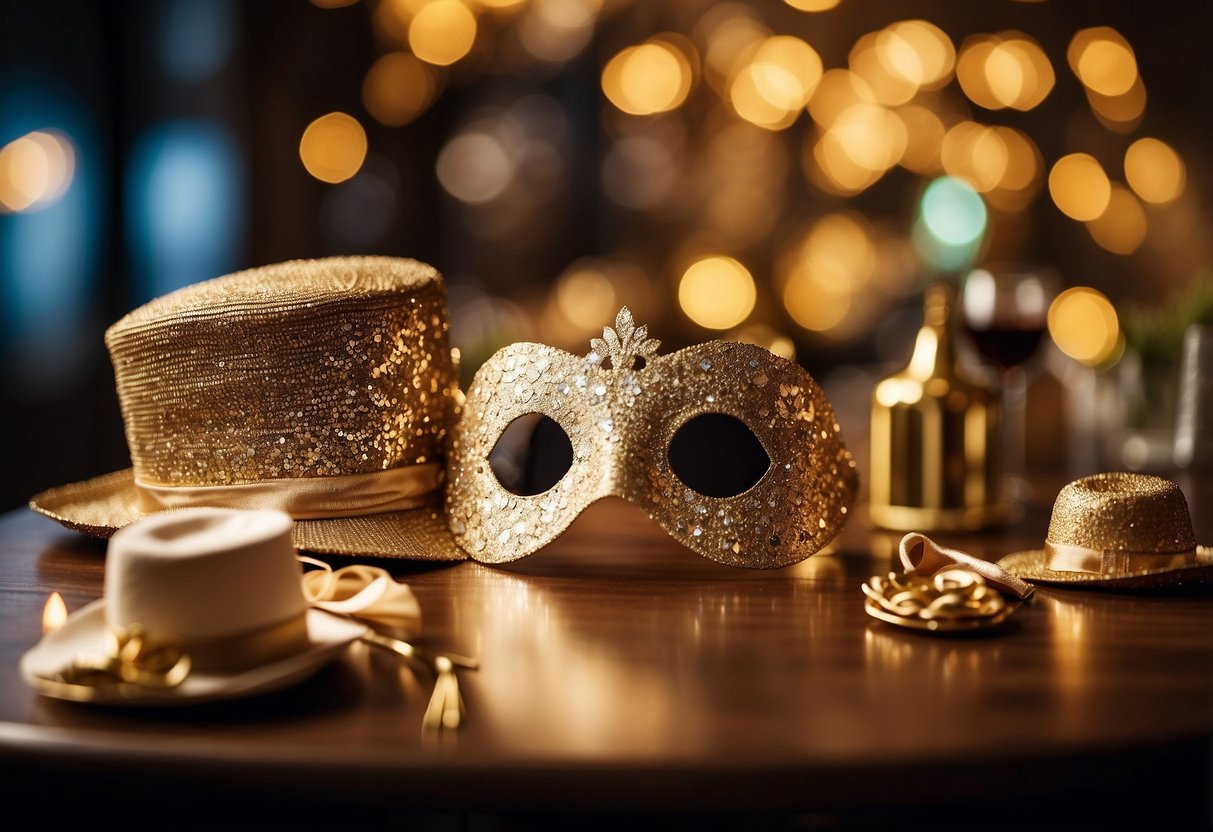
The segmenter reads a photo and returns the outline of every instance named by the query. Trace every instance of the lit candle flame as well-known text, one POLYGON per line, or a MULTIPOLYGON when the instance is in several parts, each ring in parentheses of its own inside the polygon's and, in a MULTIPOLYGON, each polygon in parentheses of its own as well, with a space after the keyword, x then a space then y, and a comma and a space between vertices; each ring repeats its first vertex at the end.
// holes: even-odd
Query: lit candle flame
POLYGON ((67 607, 61 595, 57 592, 52 592, 44 606, 42 622, 43 633, 48 634, 60 628, 65 622, 67 618, 67 607))

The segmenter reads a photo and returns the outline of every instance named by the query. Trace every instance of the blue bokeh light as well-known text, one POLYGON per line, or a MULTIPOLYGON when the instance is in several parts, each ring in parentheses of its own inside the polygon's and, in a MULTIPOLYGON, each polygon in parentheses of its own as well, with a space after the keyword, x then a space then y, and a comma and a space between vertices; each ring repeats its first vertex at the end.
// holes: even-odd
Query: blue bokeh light
POLYGON ((180 121, 161 124, 144 134, 135 146, 128 171, 127 231, 140 300, 147 300, 189 284, 233 271, 240 259, 244 238, 243 164, 235 143, 229 132, 218 123, 206 121, 180 121))

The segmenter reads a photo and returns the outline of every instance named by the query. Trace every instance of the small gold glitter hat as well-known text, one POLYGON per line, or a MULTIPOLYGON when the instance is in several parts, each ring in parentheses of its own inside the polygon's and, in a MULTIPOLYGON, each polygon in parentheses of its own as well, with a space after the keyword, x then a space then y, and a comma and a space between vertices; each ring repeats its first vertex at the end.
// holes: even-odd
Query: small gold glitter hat
POLYGON ((135 309, 105 332, 133 468, 45 491, 31 498, 31 508, 71 528, 103 538, 146 514, 186 507, 276 508, 293 516, 295 546, 312 552, 457 561, 466 557, 455 544, 442 511, 445 449, 462 397, 448 337, 448 316, 443 278, 434 268, 415 260, 384 257, 345 257, 285 262, 244 271, 185 287, 135 309))
POLYGON ((1007 555, 997 563, 1005 570, 1026 581, 1061 585, 1114 589, 1174 588, 1213 581, 1213 549, 1197 545, 1187 501, 1177 483, 1161 477, 1127 472, 1109 472, 1085 477, 1065 485, 1055 500, 1044 548, 1007 555))

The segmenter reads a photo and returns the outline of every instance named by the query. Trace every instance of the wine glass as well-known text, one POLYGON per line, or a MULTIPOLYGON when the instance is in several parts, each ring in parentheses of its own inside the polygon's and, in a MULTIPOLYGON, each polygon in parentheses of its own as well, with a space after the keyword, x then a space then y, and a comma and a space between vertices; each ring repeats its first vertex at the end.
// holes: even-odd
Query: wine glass
POLYGON ((979 355, 997 371, 1003 391, 1004 409, 1004 467, 1007 495, 1014 504, 1022 503, 1030 494, 1026 478, 1026 399, 1030 373, 1034 368, 1032 362, 1039 350, 1045 333, 1048 309, 1057 292, 1057 278, 1048 268, 1034 265, 999 264, 972 269, 962 280, 960 298, 962 328, 979 355))

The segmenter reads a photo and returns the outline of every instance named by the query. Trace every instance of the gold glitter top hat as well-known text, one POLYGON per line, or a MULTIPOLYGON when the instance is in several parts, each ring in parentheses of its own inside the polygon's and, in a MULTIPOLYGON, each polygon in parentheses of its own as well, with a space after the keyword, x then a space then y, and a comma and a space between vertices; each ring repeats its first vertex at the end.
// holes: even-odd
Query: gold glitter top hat
POLYGON ((106 332, 133 468, 40 493, 31 499, 31 508, 74 529, 104 538, 145 514, 185 507, 276 508, 293 516, 295 546, 314 552, 440 560, 465 559, 452 539, 441 511, 446 443, 462 397, 447 336, 448 318, 444 283, 435 268, 413 260, 382 257, 345 257, 282 263, 244 271, 185 287, 132 311, 106 332))
POLYGON ((830 543, 845 524, 859 478, 827 396, 804 368, 752 344, 712 341, 664 356, 625 307, 583 358, 541 343, 517 343, 500 350, 481 366, 469 388, 462 416, 454 431, 446 512, 458 542, 478 561, 501 564, 531 554, 555 539, 592 503, 607 496, 620 497, 645 509, 671 536, 700 555, 731 566, 773 568, 801 561, 830 543), (536 415, 549 418, 562 430, 571 456, 556 482, 539 493, 520 493, 505 487, 493 465, 493 451, 516 421, 536 415), (762 460, 740 486, 731 468, 738 467, 738 445, 748 444, 762 460), (703 439, 688 456, 696 477, 673 462, 678 444, 702 428, 703 439))
POLYGON ((1197 545, 1187 501, 1177 483, 1161 477, 1127 472, 1108 472, 1085 477, 1065 485, 1055 500, 1044 548, 1007 555, 998 562, 1003 569, 1025 580, 1062 585, 1114 589, 1155 588, 1202 584, 1213 580, 1213 549, 1197 545))

